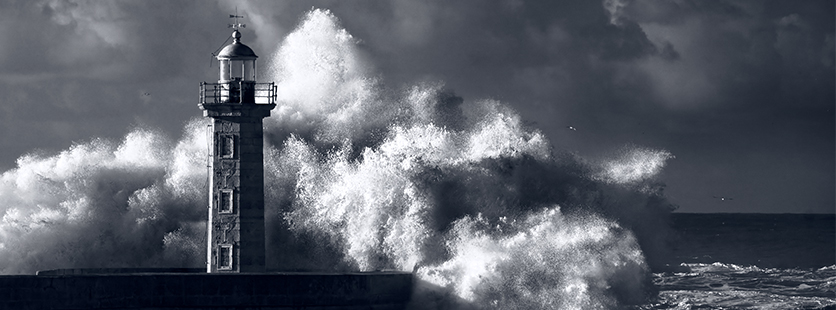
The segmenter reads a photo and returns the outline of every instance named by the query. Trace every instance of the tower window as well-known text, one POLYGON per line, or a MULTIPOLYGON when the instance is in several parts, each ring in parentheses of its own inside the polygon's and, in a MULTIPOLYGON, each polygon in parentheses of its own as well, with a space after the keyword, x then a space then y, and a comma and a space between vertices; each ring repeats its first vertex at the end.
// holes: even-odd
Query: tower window
POLYGON ((234 140, 235 140, 233 135, 221 135, 219 138, 219 153, 222 158, 232 158, 234 155, 234 147, 235 149, 234 140))
POLYGON ((217 261, 218 265, 217 266, 219 270, 232 270, 232 244, 222 244, 219 248, 218 260, 217 261))
POLYGON ((221 189, 220 194, 219 204, 218 211, 220 213, 232 213, 234 202, 234 194, 233 190, 229 189, 221 189))

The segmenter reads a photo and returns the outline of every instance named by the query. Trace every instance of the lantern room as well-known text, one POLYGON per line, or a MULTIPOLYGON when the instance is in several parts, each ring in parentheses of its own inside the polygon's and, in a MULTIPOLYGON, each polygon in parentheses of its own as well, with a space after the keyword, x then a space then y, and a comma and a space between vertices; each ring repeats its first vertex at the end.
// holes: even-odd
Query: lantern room
POLYGON ((217 56, 220 66, 219 83, 225 83, 235 81, 256 81, 256 60, 258 57, 251 48, 240 42, 241 34, 237 29, 232 34, 234 41, 230 44, 223 48, 217 56))
MULTIPOLYGON (((233 43, 226 46, 216 55, 220 66, 219 78, 218 83, 201 83, 200 90, 200 105, 235 104, 273 104, 276 99, 276 87, 274 83, 256 83, 256 61, 258 57, 251 48, 241 42, 241 34, 237 29, 232 32, 233 43)), ((243 26, 237 23, 232 26, 243 26)))

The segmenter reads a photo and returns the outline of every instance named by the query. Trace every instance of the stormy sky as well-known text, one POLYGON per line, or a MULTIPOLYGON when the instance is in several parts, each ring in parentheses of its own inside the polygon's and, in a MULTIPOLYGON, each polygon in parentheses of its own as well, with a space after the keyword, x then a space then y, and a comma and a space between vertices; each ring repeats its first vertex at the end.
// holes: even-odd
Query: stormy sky
POLYGON ((153 127, 178 138, 187 120, 201 115, 197 104, 199 82, 217 80, 217 63, 211 64, 212 55, 230 34, 228 15, 236 11, 246 17, 242 40, 259 54, 260 72, 265 73, 275 49, 311 7, 330 9, 357 40, 367 65, 390 89, 397 90, 419 82, 442 82, 465 100, 492 98, 509 105, 548 136, 557 152, 574 153, 590 160, 611 157, 629 145, 669 150, 674 156, 663 173, 667 194, 682 212, 774 212, 833 213, 836 198, 834 116, 834 1, 545 1, 187 1, 0 1, 0 148, 0 170, 14 169, 17 157, 32 152, 50 154, 98 137, 117 140, 135 127, 153 127))

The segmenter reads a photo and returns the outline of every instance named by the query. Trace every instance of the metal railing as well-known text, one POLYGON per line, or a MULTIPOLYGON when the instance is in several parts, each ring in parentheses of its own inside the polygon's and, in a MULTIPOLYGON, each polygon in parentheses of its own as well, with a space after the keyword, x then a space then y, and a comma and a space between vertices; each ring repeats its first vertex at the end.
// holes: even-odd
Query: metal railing
POLYGON ((277 95, 275 83, 258 83, 246 81, 232 81, 225 83, 213 83, 201 82, 200 87, 199 104, 218 104, 239 103, 272 104, 276 102, 277 95))

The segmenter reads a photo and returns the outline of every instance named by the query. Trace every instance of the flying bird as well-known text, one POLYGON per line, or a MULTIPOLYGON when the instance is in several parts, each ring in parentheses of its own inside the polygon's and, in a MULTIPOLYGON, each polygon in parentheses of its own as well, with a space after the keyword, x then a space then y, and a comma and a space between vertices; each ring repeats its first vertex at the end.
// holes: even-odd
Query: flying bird
POLYGON ((721 197, 716 196, 712 196, 713 198, 718 199, 722 201, 729 201, 734 199, 730 197, 725 197, 719 196, 721 197))
POLYGON ((574 131, 575 131, 577 130, 578 129, 572 126, 567 126, 568 129, 574 131))
POLYGON ((145 92, 144 91, 143 96, 150 96, 150 93, 149 92, 145 92))

